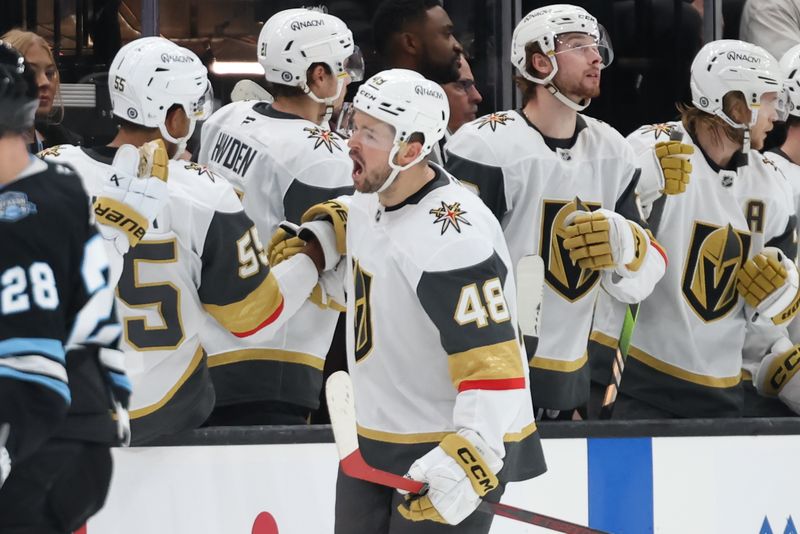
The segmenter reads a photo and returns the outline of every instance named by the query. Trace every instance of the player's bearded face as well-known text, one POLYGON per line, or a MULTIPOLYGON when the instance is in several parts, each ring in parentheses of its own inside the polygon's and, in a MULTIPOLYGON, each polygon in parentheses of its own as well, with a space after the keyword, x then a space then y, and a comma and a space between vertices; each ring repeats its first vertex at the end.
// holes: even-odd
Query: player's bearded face
POLYGON ((574 33, 559 35, 556 44, 556 56, 559 68, 553 81, 562 93, 576 101, 598 97, 600 93, 601 70, 603 66, 603 60, 597 46, 594 45, 594 38, 585 34, 574 33))
POLYGON ((388 160, 394 142, 394 132, 391 126, 357 110, 354 116, 352 133, 348 143, 350 150, 349 154, 353 163, 352 177, 355 189, 362 193, 372 193, 377 191, 384 183, 391 172, 388 160))

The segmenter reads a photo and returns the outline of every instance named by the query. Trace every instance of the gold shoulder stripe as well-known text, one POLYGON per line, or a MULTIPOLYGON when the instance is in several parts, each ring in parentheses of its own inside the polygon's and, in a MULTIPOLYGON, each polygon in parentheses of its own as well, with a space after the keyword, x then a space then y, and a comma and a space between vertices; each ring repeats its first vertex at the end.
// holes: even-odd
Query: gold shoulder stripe
POLYGON ((204 308, 222 325, 234 334, 249 333, 267 324, 267 322, 283 304, 283 297, 276 279, 271 271, 257 288, 240 301, 226 305, 220 305, 204 304, 204 308))
POLYGON ((145 407, 130 411, 130 418, 135 419, 149 415, 160 409, 165 405, 173 398, 175 394, 183 385, 199 366, 201 362, 206 356, 205 352, 202 347, 198 347, 188 366, 177 382, 173 386, 162 399, 155 403, 145 407))
POLYGON ((249 349, 233 351, 218 354, 208 357, 208 364, 209 368, 235 363, 246 361, 274 361, 292 363, 310 366, 321 371, 324 366, 324 359, 308 354, 290 351, 268 348, 262 349, 249 349))
POLYGON ((711 376, 703 375, 679 368, 670 364, 657 359, 651 355, 633 346, 629 346, 629 356, 658 371, 676 378, 696 384, 709 387, 722 388, 727 388, 734 387, 740 383, 741 379, 741 372, 734 376, 720 378, 711 376))
POLYGON ((572 361, 557 360, 540 356, 534 356, 529 363, 530 367, 547 370, 563 372, 575 372, 582 368, 588 360, 588 353, 586 351, 579 359, 572 361))
POLYGON ((520 378, 526 376, 522 366, 521 351, 519 342, 515 339, 491 345, 480 347, 466 351, 449 355, 448 364, 451 378, 455 388, 459 390, 461 383, 465 381, 496 380, 520 378))

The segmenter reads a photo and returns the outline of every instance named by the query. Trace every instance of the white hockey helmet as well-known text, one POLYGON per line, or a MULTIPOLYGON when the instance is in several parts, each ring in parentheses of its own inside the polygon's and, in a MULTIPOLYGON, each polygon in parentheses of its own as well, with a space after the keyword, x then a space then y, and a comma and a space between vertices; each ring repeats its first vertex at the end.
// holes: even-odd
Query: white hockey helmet
POLYGON ((747 130, 755 124, 763 93, 774 92, 781 93, 783 88, 783 75, 777 60, 764 49, 753 44, 737 40, 719 40, 708 43, 698 52, 691 66, 691 79, 690 83, 693 105, 698 109, 721 118, 732 127, 747 130), (723 111, 723 98, 731 91, 738 91, 742 93, 751 112, 751 118, 748 124, 736 122, 723 111))
POLYGON ((789 49, 782 57, 779 63, 784 75, 784 87, 788 114, 796 117, 800 117, 800 43, 789 49))
POLYGON ((527 14, 516 26, 512 35, 511 54, 511 61, 521 76, 533 82, 551 87, 556 90, 553 94, 571 108, 580 111, 586 108, 590 102, 576 103, 565 97, 551 83, 558 70, 556 46, 559 35, 569 33, 583 33, 593 37, 593 45, 602 58, 601 69, 610 66, 614 56, 610 39, 604 27, 582 7, 566 4, 557 4, 536 9, 527 14), (532 42, 538 43, 541 50, 550 60, 553 70, 544 78, 538 78, 529 72, 526 57, 526 46, 532 42))
POLYGON ((407 169, 418 163, 431 152, 432 148, 444 135, 448 123, 450 111, 447 97, 441 86, 414 71, 403 69, 391 69, 377 73, 360 86, 353 102, 353 108, 392 126, 395 131, 393 143, 388 162, 393 171, 378 192, 386 190, 394 180, 399 172, 407 169), (417 158, 404 166, 397 165, 393 160, 414 132, 423 135, 423 147, 417 158))
POLYGON ((147 127, 159 128, 163 138, 178 145, 178 155, 183 152, 186 140, 192 135, 197 120, 205 120, 213 110, 213 95, 206 68, 194 53, 160 37, 145 37, 133 41, 122 47, 116 55, 109 70, 108 81, 113 114, 127 121, 147 127), (182 106, 190 122, 189 134, 180 138, 175 138, 166 130, 165 123, 168 110, 175 104, 182 106))
POLYGON ((283 10, 272 16, 261 29, 258 40, 258 61, 264 69, 266 80, 272 83, 287 85, 301 88, 310 97, 320 103, 330 104, 337 99, 343 87, 343 78, 347 75, 355 82, 363 80, 364 70, 363 58, 359 49, 354 43, 352 33, 343 21, 332 15, 316 10, 301 8, 283 10), (306 76, 307 70, 315 63, 324 63, 339 80, 337 95, 331 98, 321 99, 310 90, 306 76))

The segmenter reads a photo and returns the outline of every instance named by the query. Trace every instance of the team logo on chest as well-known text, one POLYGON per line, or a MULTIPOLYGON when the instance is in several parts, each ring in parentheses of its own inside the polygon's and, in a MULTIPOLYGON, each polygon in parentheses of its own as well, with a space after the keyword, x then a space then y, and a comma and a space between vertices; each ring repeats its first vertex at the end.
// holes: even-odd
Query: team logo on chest
POLYGON ((509 113, 501 112, 503 113, 493 113, 485 116, 479 119, 478 130, 488 125, 494 133, 497 127, 499 125, 503 126, 507 124, 508 121, 514 121, 515 119, 507 114, 509 113))
POLYGON ((373 277, 372 274, 362 269, 360 264, 357 260, 353 260, 354 292, 354 308, 355 358, 357 362, 365 358, 372 352, 373 346, 373 333, 372 310, 370 301, 373 277))
POLYGON ((657 124, 653 124, 643 128, 642 131, 642 135, 645 135, 649 133, 653 133, 656 140, 662 135, 669 136, 671 133, 673 127, 666 123, 659 123, 657 124))
POLYGON ((720 226, 699 222, 695 222, 682 281, 682 292, 688 304, 697 315, 707 323, 721 318, 728 314, 737 303, 738 296, 735 286, 737 273, 747 258, 750 246, 751 237, 749 233, 735 229, 730 225, 720 226))
POLYGON ((565 219, 575 210, 592 211, 601 207, 600 203, 585 203, 576 198, 572 201, 543 201, 540 247, 539 253, 545 264, 545 281, 555 292, 567 300, 573 302, 581 298, 590 291, 599 279, 599 273, 595 271, 582 269, 572 263, 567 252, 562 245, 565 239, 565 219))
POLYGON ((432 222, 435 224, 442 223, 440 235, 443 235, 448 229, 452 227, 459 233, 461 232, 460 224, 472 225, 464 216, 467 212, 461 210, 460 203, 456 202, 451 204, 441 201, 441 207, 429 210, 429 214, 433 215, 437 218, 432 222))
POLYGON ((340 139, 334 132, 316 127, 307 127, 302 129, 310 134, 306 138, 315 140, 314 148, 315 150, 321 146, 323 146, 328 149, 330 153, 333 153, 333 149, 334 147, 341 152, 342 150, 339 143, 340 139))

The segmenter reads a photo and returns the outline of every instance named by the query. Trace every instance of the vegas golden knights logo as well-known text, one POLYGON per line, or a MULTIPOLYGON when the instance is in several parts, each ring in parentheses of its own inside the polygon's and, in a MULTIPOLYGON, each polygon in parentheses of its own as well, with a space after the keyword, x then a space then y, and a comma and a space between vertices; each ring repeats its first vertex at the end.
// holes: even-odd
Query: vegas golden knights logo
POLYGON ((369 355, 373 347, 373 327, 370 302, 371 290, 373 275, 363 270, 357 261, 354 261, 353 266, 354 283, 355 305, 354 322, 355 344, 355 360, 358 361, 369 355))
POLYGON ((565 237, 565 221, 569 214, 577 210, 586 211, 594 211, 602 206, 598 203, 584 203, 577 198, 570 202, 544 200, 543 204, 540 246, 539 253, 545 263, 545 281, 554 291, 572 303, 581 298, 592 289, 599 279, 599 273, 595 271, 582 269, 570 261, 569 252, 564 249, 563 244, 565 237))
POLYGON ((751 238, 749 233, 733 229, 730 224, 724 227, 699 222, 695 222, 693 233, 683 276, 682 289, 685 298, 695 313, 707 323, 721 318, 728 314, 737 303, 738 296, 735 286, 737 273, 746 260, 749 250, 751 238))

